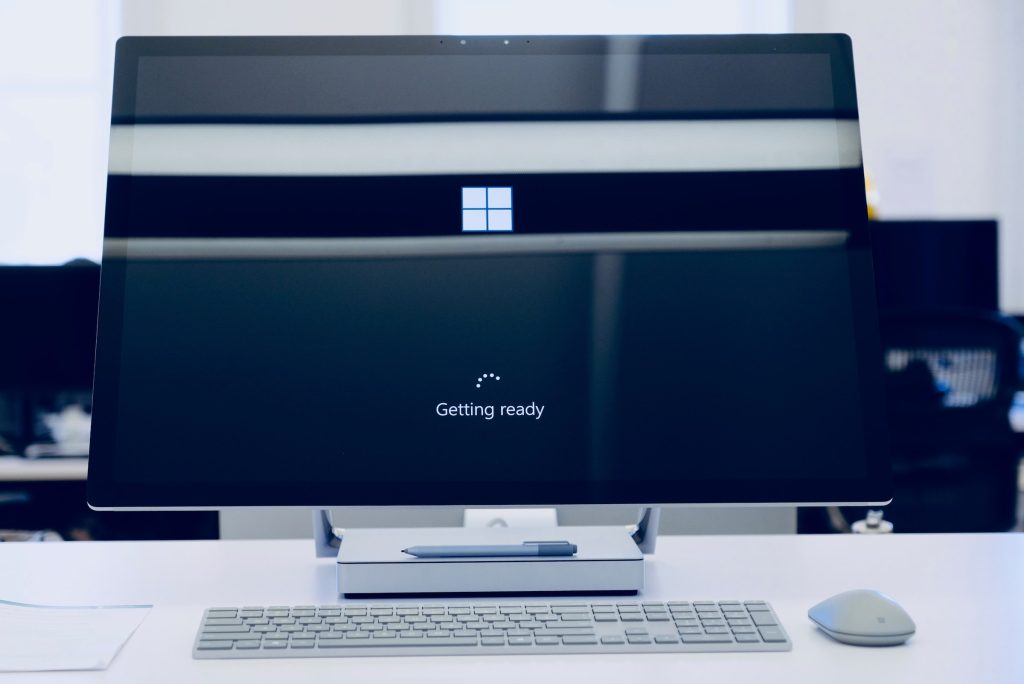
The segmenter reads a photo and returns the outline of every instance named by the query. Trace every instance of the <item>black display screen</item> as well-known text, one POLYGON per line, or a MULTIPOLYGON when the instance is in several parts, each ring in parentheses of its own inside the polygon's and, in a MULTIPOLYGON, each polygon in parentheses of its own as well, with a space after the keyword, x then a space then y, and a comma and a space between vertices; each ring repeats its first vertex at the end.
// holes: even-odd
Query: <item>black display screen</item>
POLYGON ((89 502, 99 506, 524 504, 856 501, 888 499, 877 406, 879 368, 849 46, 838 36, 587 39, 444 39, 129 39, 118 46, 94 410, 89 502))

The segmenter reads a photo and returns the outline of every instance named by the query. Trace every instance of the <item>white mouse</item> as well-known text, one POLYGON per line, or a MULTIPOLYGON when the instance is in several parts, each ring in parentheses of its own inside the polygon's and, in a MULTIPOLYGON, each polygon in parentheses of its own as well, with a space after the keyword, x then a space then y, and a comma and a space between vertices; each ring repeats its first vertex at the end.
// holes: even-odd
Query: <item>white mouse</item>
POLYGON ((841 593, 825 600, 808 610, 808 617, 828 635, 843 643, 866 646, 888 646, 902 644, 916 632, 916 625, 904 609, 889 597, 879 592, 870 590, 853 590, 841 593))

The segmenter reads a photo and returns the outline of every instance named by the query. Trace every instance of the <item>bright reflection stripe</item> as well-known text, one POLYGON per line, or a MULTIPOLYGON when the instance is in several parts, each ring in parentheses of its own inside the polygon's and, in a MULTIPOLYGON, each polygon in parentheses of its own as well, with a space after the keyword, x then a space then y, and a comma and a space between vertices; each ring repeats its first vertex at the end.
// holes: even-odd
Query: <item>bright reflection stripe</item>
POLYGON ((372 176, 529 173, 737 171, 857 168, 861 163, 858 123, 850 120, 795 120, 480 122, 373 124, 188 124, 113 126, 111 130, 109 168, 111 174, 155 175, 372 176))
POLYGON ((806 248, 837 246, 845 243, 849 234, 842 231, 787 232, 717 232, 588 234, 358 238, 147 238, 107 239, 104 243, 104 258, 118 258, 159 260, 252 259, 299 260, 343 257, 416 257, 478 255, 547 254, 610 252, 677 251, 806 248))

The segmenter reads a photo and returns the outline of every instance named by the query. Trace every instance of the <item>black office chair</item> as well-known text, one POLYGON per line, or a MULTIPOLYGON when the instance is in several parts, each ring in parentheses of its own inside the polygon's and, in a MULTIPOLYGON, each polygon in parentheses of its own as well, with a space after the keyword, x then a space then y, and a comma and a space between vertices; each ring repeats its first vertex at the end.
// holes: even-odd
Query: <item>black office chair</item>
MULTIPOLYGON (((898 532, 969 532, 1006 531, 1017 523, 1017 471, 1019 455, 1008 415, 1018 383, 1021 331, 1015 320, 997 314, 976 312, 916 312, 882 317, 881 330, 886 378, 886 396, 895 497, 884 513, 898 532)), ((848 521, 863 517, 863 509, 842 509, 848 521)))

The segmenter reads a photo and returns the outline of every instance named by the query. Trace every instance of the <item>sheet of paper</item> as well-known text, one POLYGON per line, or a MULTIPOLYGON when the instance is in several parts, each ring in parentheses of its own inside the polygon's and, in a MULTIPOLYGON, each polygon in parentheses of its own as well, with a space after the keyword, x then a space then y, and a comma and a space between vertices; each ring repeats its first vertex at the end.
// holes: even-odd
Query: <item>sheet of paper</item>
POLYGON ((152 606, 53 606, 25 604, 0 600, 0 671, 104 670, 147 615, 152 606))

